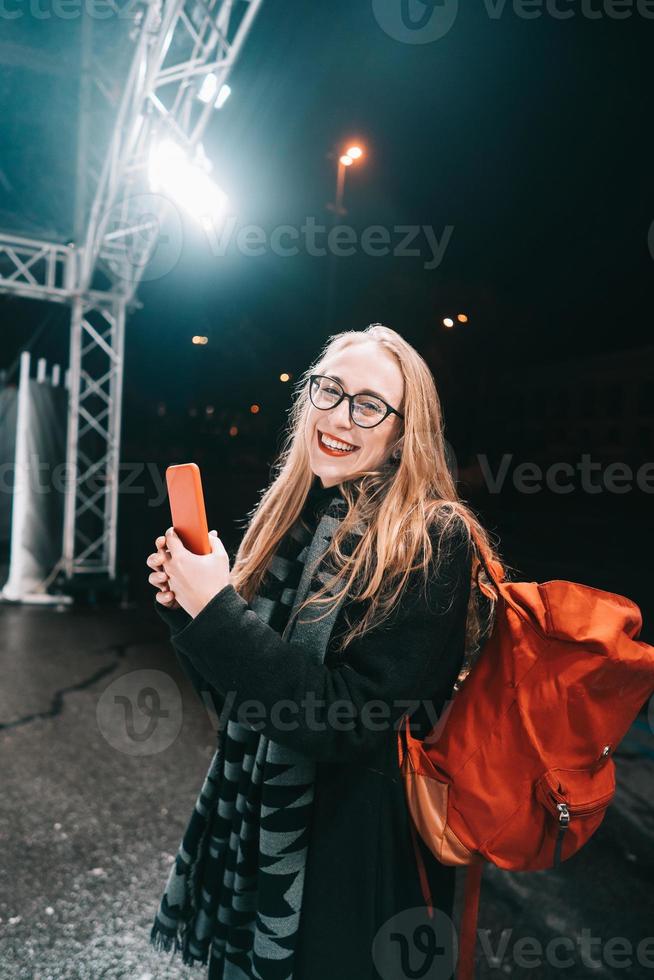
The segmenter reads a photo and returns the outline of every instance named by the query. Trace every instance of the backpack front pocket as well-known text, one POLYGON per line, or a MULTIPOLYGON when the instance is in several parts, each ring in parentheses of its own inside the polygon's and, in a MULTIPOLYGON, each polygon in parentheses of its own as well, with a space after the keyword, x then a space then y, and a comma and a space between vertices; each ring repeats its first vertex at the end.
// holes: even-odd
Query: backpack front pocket
POLYGON ((608 758, 601 764, 596 763, 585 769, 550 768, 543 773, 536 783, 536 797, 557 820, 552 867, 557 867, 563 858, 562 853, 564 839, 569 842, 566 857, 570 857, 589 839, 599 826, 615 793, 615 766, 612 759, 608 758))

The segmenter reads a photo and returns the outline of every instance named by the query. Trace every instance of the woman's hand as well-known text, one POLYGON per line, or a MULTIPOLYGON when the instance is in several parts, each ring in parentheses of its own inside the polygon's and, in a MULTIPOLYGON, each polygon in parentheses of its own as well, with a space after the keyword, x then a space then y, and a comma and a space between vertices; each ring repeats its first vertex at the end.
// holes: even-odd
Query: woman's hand
POLYGON ((154 570, 148 577, 148 582, 160 590, 155 596, 156 601, 167 608, 176 609, 182 608, 171 590, 166 572, 162 570, 162 561, 167 558, 169 554, 166 549, 166 537, 162 535, 155 539, 156 552, 148 556, 146 564, 154 570))
POLYGON ((169 553, 161 561, 161 568, 168 578, 168 589, 173 593, 176 600, 194 619, 214 596, 230 583, 230 571, 228 554, 214 529, 208 537, 213 551, 208 555, 196 555, 186 548, 172 527, 165 534, 165 545, 169 553))

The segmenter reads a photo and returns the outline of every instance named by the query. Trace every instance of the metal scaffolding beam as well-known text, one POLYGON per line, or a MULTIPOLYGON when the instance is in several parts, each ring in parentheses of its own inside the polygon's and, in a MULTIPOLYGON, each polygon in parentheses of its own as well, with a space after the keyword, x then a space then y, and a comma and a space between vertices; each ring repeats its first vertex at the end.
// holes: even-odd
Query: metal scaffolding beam
POLYGON ((135 293, 142 273, 156 243, 165 206, 162 201, 160 213, 148 193, 147 172, 149 151, 155 139, 169 136, 191 154, 198 146, 213 110, 213 104, 199 101, 198 94, 205 78, 210 72, 216 76, 216 91, 225 85, 263 0, 219 0, 215 2, 170 0, 164 5, 153 4, 146 11, 120 106, 111 144, 107 153, 89 220, 80 273, 81 290, 92 287, 94 274, 104 274, 117 292, 129 300, 135 293), (144 195, 148 219, 144 221, 144 195))
MULTIPOLYGON (((263 0, 152 0, 138 5, 114 0, 115 19, 94 24, 87 13, 82 32, 80 107, 77 171, 76 244, 56 244, 0 235, 0 292, 71 304, 66 493, 61 567, 67 578, 92 573, 116 577, 116 541, 125 320, 165 220, 166 200, 153 200, 148 181, 148 155, 154 140, 169 136, 191 155, 198 147, 215 106, 197 98, 206 75, 214 73, 217 93, 229 77, 263 0)), ((24 52, 11 51, 4 56, 25 60, 24 52)))
POLYGON ((75 287, 76 273, 76 255, 73 247, 0 233, 0 293, 9 293, 23 297, 60 302, 69 302, 75 287))
POLYGON ((67 439, 67 473, 64 521, 63 566, 67 579, 78 574, 104 572, 115 575, 121 404, 124 357, 125 304, 122 298, 103 308, 78 297, 72 307, 69 382, 69 409, 67 439))

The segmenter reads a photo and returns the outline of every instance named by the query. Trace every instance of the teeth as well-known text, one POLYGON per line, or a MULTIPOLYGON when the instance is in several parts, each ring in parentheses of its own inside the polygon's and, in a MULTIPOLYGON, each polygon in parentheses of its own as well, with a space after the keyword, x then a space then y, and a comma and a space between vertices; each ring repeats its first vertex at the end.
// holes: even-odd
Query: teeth
POLYGON ((331 448, 348 451, 353 451, 355 447, 339 442, 335 440, 331 439, 323 434, 321 434, 321 439, 324 444, 331 448))

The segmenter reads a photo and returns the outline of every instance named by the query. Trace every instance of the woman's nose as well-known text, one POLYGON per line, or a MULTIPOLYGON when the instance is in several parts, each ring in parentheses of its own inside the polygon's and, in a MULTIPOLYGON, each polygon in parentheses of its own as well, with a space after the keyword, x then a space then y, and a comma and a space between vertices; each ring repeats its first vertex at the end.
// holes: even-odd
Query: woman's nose
POLYGON ((352 424, 352 421, 350 416, 349 403, 347 399, 344 398, 339 405, 332 409, 330 416, 333 421, 347 428, 351 428, 352 424))

